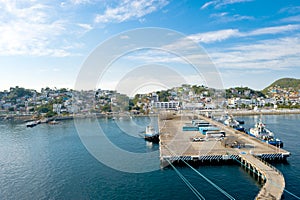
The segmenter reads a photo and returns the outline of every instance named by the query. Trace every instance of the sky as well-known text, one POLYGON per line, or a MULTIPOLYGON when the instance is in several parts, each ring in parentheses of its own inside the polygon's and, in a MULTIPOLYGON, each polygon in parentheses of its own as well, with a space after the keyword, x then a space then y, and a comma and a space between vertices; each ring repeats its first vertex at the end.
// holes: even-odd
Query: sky
MULTIPOLYGON (((285 77, 300 78, 300 1, 294 0, 170 0, 69 0, 62 1, 53 0, 0 0, 0 90, 6 90, 11 87, 18 86, 40 90, 41 87, 74 88, 84 65, 94 51, 106 51, 98 47, 122 33, 122 39, 128 39, 128 31, 151 27, 176 32, 197 44, 209 58, 222 82, 223 87, 247 86, 254 89, 263 89, 277 79, 285 77)), ((152 89, 156 86, 162 88, 175 85, 180 81, 193 84, 204 84, 209 82, 207 73, 203 72, 200 76, 192 70, 191 64, 175 53, 175 47, 189 51, 184 45, 176 43, 171 50, 167 48, 139 50, 133 49, 112 62, 103 75, 98 78, 95 88, 109 89, 124 88, 124 84, 128 84, 125 79, 129 76, 141 79, 131 85, 139 84, 152 89), (179 77, 177 82, 172 78, 172 74, 179 77), (173 81, 168 83, 158 81, 163 79, 173 81), (150 75, 158 78, 149 81, 150 75)), ((144 34, 143 40, 152 39, 151 35, 144 34)), ((142 90, 136 85, 130 92, 142 90)), ((130 40, 139 36, 132 34, 130 40)))

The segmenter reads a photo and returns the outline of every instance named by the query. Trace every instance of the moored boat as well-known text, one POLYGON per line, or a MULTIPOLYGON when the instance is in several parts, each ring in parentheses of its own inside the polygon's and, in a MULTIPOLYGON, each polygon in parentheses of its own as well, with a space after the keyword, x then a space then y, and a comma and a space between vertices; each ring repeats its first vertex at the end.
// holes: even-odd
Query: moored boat
POLYGON ((59 122, 55 120, 51 120, 53 121, 49 121, 48 124, 53 125, 59 124, 59 122))
POLYGON ((255 124, 255 127, 251 128, 250 129, 247 133, 250 135, 259 139, 262 141, 275 146, 279 147, 283 147, 283 142, 279 139, 274 137, 274 133, 266 128, 265 124, 260 120, 260 121, 255 124))
POLYGON ((39 125, 38 121, 31 121, 26 123, 26 127, 31 127, 31 128, 37 125, 38 123, 39 125))
POLYGON ((155 131, 154 127, 149 125, 149 126, 146 127, 145 136, 145 140, 157 143, 159 142, 159 133, 156 131, 155 131))
POLYGON ((245 130, 243 126, 241 126, 239 121, 235 119, 234 118, 232 115, 226 115, 222 117, 224 118, 223 119, 222 121, 224 125, 231 127, 239 131, 240 131, 244 132, 245 130))

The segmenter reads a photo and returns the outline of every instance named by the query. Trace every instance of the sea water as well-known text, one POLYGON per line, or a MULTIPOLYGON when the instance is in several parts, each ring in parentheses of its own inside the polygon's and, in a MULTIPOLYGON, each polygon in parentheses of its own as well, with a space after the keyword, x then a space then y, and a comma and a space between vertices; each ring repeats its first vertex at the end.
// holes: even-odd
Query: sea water
MULTIPOLYGON (((64 121, 57 125, 41 124, 32 128, 26 128, 25 124, 18 124, 7 121, 0 121, 0 199, 165 199, 196 199, 196 197, 172 168, 159 169, 159 146, 145 141, 142 136, 146 126, 150 124, 156 126, 153 119, 146 117, 127 118, 110 119, 105 118, 97 119, 82 119, 76 122, 72 121, 64 121), (81 139, 85 132, 78 134, 78 129, 85 130, 95 145, 106 145, 101 141, 93 140, 93 136, 98 134, 101 128, 108 140, 117 147, 127 152, 142 154, 152 152, 154 156, 151 160, 147 159, 137 161, 139 166, 149 166, 157 163, 158 168, 153 171, 142 173, 130 173, 112 168, 105 163, 91 155, 81 139)), ((262 116, 269 129, 284 142, 284 148, 292 153, 286 164, 274 164, 284 175, 286 183, 286 190, 300 197, 299 185, 300 175, 300 151, 299 144, 300 134, 299 125, 300 115, 275 115, 273 116, 262 116)), ((220 166, 198 166, 197 170, 219 187, 228 193, 236 199, 254 199, 260 189, 261 185, 238 165, 224 165, 220 166)), ((176 169, 207 199, 227 199, 227 197, 189 168, 181 166, 176 169)), ((245 121, 245 126, 249 128, 258 120, 259 116, 239 117, 245 121)), ((296 199, 289 194, 285 193, 285 199, 296 199)), ((119 156, 112 153, 108 155, 113 159, 119 156)), ((118 163, 122 167, 123 163, 118 163)))

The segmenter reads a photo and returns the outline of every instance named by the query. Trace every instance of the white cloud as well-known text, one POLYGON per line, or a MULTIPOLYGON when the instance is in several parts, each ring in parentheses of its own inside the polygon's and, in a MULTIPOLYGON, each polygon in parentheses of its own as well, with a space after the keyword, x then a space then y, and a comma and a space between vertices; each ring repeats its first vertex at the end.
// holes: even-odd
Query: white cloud
POLYGON ((212 18, 217 18, 226 16, 230 13, 226 12, 221 12, 223 13, 214 13, 209 16, 212 18))
POLYGON ((200 8, 203 9, 204 9, 210 6, 211 5, 217 4, 215 3, 218 1, 210 1, 206 3, 200 8))
POLYGON ((289 6, 291 7, 286 7, 281 9, 279 12, 280 13, 286 13, 293 14, 300 13, 300 6, 289 6))
POLYGON ((300 15, 295 15, 297 16, 292 16, 285 18, 284 18, 279 21, 284 22, 300 22, 300 15))
POLYGON ((140 18, 157 10, 163 7, 168 4, 168 1, 164 0, 132 0, 134 1, 127 0, 123 0, 118 6, 113 8, 109 7, 105 10, 103 14, 98 14, 95 18, 95 22, 98 23, 106 23, 113 22, 118 23, 130 20, 131 19, 136 19, 140 18))
POLYGON ((233 47, 221 49, 211 49, 212 53, 210 55, 214 63, 220 68, 226 69, 253 70, 281 70, 300 66, 300 59, 298 55, 300 54, 300 39, 299 35, 296 35, 292 37, 286 37, 275 39, 263 40, 252 44, 238 45, 233 47))
MULTIPOLYGON (((229 70, 229 69, 242 70, 280 70, 300 66, 300 59, 298 55, 300 55, 300 35, 295 33, 293 36, 286 36, 282 35, 276 39, 259 40, 249 43, 237 45, 229 47, 224 46, 213 49, 214 48, 207 49, 212 60, 219 68, 229 70)), ((201 60, 203 63, 209 60, 201 55, 193 53, 194 51, 192 43, 189 43, 189 39, 199 43, 210 43, 236 37, 236 38, 249 37, 270 34, 281 34, 300 29, 299 25, 287 25, 285 26, 270 27, 262 28, 247 32, 241 32, 236 29, 228 29, 191 35, 186 38, 162 47, 162 50, 182 49, 191 53, 185 58, 189 60, 201 60)), ((160 51, 147 51, 136 54, 127 56, 127 59, 149 63, 157 62, 162 63, 185 64, 186 60, 168 53, 168 51, 164 52, 160 51)))
POLYGON ((82 30, 83 34, 92 30, 93 28, 94 27, 90 24, 86 24, 81 23, 77 24, 77 25, 83 29, 83 32, 82 30))
POLYGON ((216 7, 216 9, 222 7, 223 7, 227 5, 239 3, 248 2, 254 1, 252 0, 212 0, 214 1, 210 1, 204 4, 201 8, 202 9, 204 9, 208 7, 213 5, 215 9, 216 7))
POLYGON ((87 4, 92 3, 92 0, 71 0, 71 3, 77 5, 83 4, 87 4))
MULTIPOLYGON (((242 71, 251 71, 259 73, 275 70, 284 70, 299 67, 300 65, 300 34, 294 33, 295 35, 283 36, 272 39, 257 40, 250 43, 238 44, 229 47, 224 46, 216 48, 210 48, 206 49, 211 60, 219 69, 227 71, 233 70, 242 71)), ((206 43, 225 40, 226 39, 234 37, 246 37, 270 34, 279 34, 298 29, 300 29, 298 26, 287 25, 287 26, 270 27, 258 29, 247 32, 241 32, 235 29, 231 29, 193 35, 186 37, 200 43, 206 42, 206 43)), ((186 64, 186 60, 166 52, 160 51, 145 51, 147 52, 142 52, 132 55, 128 55, 127 59, 134 61, 138 61, 148 63, 159 63, 186 64)), ((189 46, 185 46, 188 40, 187 38, 185 42, 179 41, 161 48, 162 50, 167 49, 172 51, 172 47, 185 50, 191 52, 186 59, 193 60, 193 56, 204 62, 207 60, 203 55, 193 54, 193 49, 189 49, 189 46)))
POLYGON ((208 32, 195 34, 188 36, 188 37, 196 42, 201 43, 209 43, 218 42, 235 37, 244 37, 255 36, 271 34, 282 34, 287 32, 291 32, 300 29, 300 25, 282 25, 284 26, 279 26, 260 28, 252 31, 246 32, 242 32, 237 29, 227 29, 208 32))
POLYGON ((245 16, 237 14, 233 15, 231 15, 227 12, 223 12, 221 13, 214 13, 210 15, 210 18, 215 19, 216 22, 221 23, 225 23, 237 21, 248 20, 252 20, 255 18, 251 16, 245 16))
POLYGON ((245 35, 249 36, 247 35, 253 36, 257 35, 270 34, 275 34, 287 32, 291 31, 298 30, 300 29, 300 25, 282 25, 284 26, 279 26, 271 27, 261 28, 250 32, 245 34, 245 35))
POLYGON ((1 0, 0 3, 1 11, 0 16, 1 20, 0 25, 0 55, 41 55, 64 56, 70 54, 61 47, 55 47, 50 43, 59 35, 66 31, 65 30, 66 22, 58 19, 54 20, 49 19, 50 13, 53 12, 52 8, 46 5, 41 4, 37 4, 33 1, 11 1, 1 0))
POLYGON ((80 23, 77 25, 85 29, 90 30, 94 28, 89 24, 82 24, 80 23))
POLYGON ((236 37, 241 35, 240 34, 239 30, 235 29, 224 29, 226 30, 212 31, 213 32, 200 33, 188 36, 188 38, 189 38, 197 42, 204 43, 209 43, 218 41, 222 41, 232 37, 236 37))
POLYGON ((161 50, 144 50, 138 51, 131 55, 128 55, 124 58, 133 61, 138 61, 144 63, 153 63, 154 59, 155 61, 155 63, 185 63, 185 61, 181 58, 170 53, 165 51, 163 49, 161 50))
POLYGON ((284 25, 282 26, 269 27, 261 28, 247 32, 242 32, 236 29, 229 29, 191 35, 187 37, 201 43, 211 43, 225 40, 231 38, 253 37, 263 35, 271 34, 276 35, 281 34, 281 36, 275 39, 261 40, 256 40, 256 42, 238 45, 231 47, 220 47, 216 49, 208 49, 209 55, 217 66, 224 69, 234 69, 243 70, 247 69, 252 70, 280 70, 300 66, 300 59, 298 55, 300 55, 300 35, 292 31, 300 30, 300 25, 284 25), (285 33, 295 33, 291 36, 284 36, 285 33))
POLYGON ((19 55, 42 56, 46 56, 63 57, 71 55, 72 47, 73 45, 75 49, 76 44, 72 45, 71 38, 78 37, 78 33, 85 33, 93 28, 91 25, 83 23, 73 23, 67 19, 61 19, 64 17, 60 13, 59 7, 55 7, 55 4, 51 6, 45 3, 43 4, 33 0, 29 1, 23 0, 16 1, 4 0, 0 0, 0 55, 19 55))

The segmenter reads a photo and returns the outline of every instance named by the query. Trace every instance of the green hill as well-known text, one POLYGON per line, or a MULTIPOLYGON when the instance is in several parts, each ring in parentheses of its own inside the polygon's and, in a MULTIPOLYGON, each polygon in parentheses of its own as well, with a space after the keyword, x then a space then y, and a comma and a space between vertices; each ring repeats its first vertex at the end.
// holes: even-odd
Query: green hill
POLYGON ((261 91, 257 91, 247 87, 234 87, 236 88, 232 88, 226 89, 226 97, 229 98, 238 97, 248 99, 250 99, 255 96, 256 97, 265 97, 265 96, 261 91))
POLYGON ((277 80, 270 85, 261 91, 265 94, 267 94, 269 88, 271 88, 275 86, 279 87, 283 89, 284 88, 294 88, 292 89, 296 91, 300 90, 300 79, 288 78, 284 78, 277 80))

